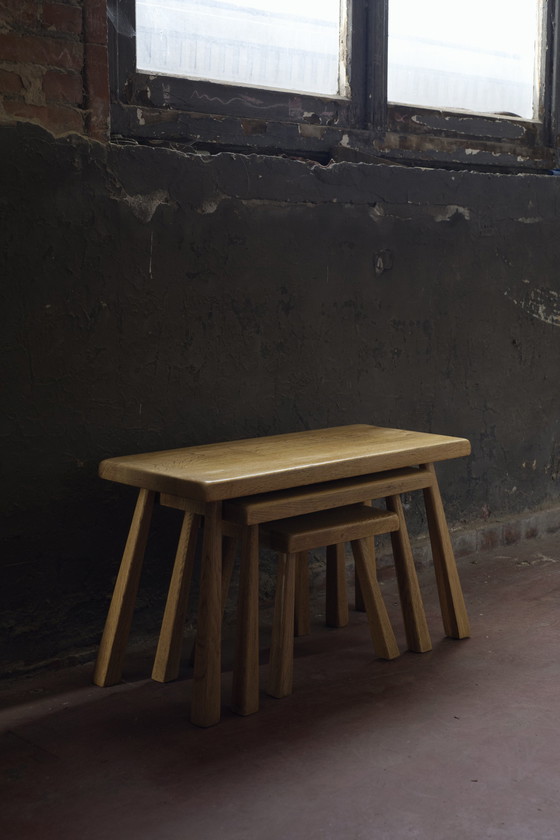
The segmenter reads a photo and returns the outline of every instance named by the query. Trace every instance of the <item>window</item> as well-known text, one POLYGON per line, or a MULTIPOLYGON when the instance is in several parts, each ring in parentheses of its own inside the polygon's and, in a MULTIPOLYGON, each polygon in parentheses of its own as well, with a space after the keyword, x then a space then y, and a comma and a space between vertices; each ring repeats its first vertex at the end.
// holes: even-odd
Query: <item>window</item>
POLYGON ((549 170, 557 166, 556 0, 421 0, 253 0, 108 0, 111 39, 112 133, 144 142, 169 142, 203 150, 232 150, 290 154, 318 159, 380 160, 454 167, 549 170))
POLYGON ((136 0, 137 66, 141 71, 232 84, 330 96, 346 96, 348 91, 345 67, 346 3, 342 0, 285 0, 280 4, 275 0, 136 0))
POLYGON ((390 0, 388 42, 388 97, 390 101, 448 109, 454 108, 483 113, 509 113, 529 119, 539 116, 540 49, 543 4, 538 0, 470 0, 466 18, 463 3, 448 0, 390 0))

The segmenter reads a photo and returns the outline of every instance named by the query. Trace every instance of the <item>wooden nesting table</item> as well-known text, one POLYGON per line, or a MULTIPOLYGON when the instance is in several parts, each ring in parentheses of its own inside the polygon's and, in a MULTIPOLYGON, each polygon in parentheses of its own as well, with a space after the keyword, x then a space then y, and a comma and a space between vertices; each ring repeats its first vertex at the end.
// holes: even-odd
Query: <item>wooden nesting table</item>
MULTIPOLYGON (((193 509, 204 514, 204 530, 191 714, 191 721, 200 726, 214 725, 220 718, 221 694, 220 684, 221 642, 222 502, 244 497, 303 487, 368 475, 375 475, 417 466, 427 478, 408 487, 403 481, 393 492, 423 488, 439 595, 446 634, 460 639, 469 635, 469 625, 433 464, 439 461, 469 455, 470 445, 467 439, 366 425, 345 426, 111 458, 100 463, 99 473, 102 478, 140 488, 137 502, 106 622, 95 669, 94 682, 99 685, 110 685, 120 681, 124 651, 129 633, 153 505, 157 493, 193 501, 193 509)), ((180 539, 188 540, 188 527, 180 539)))

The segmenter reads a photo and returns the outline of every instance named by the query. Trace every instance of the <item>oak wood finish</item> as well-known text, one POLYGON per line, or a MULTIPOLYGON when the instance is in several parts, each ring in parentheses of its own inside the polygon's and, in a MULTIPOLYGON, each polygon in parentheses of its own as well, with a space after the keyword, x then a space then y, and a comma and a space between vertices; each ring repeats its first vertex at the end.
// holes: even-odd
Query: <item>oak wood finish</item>
POLYGON ((308 552, 305 551, 297 553, 296 566, 295 600, 294 621, 294 635, 297 637, 309 635, 311 631, 311 617, 309 591, 309 573, 308 552))
POLYGON ((176 679, 179 673, 183 636, 195 558, 197 537, 200 523, 200 516, 185 511, 182 525, 165 608, 152 673, 152 679, 159 682, 166 682, 176 679))
MULTIPOLYGON (((258 526, 251 526, 243 529, 243 536, 241 554, 237 622, 237 637, 232 689, 232 709, 239 714, 248 715, 258 711, 259 705, 259 541, 258 526)), ((222 592, 227 596, 227 587, 222 592)))
POLYGON ((141 489, 139 493, 107 617, 94 670, 93 681, 98 686, 111 686, 121 681, 123 659, 130 630, 151 519, 155 495, 153 491, 141 489))
POLYGON ((397 530, 399 526, 398 516, 391 512, 360 505, 353 505, 345 507, 289 518, 265 525, 263 533, 270 548, 283 553, 292 553, 306 551, 323 546, 350 541, 397 530))
POLYGON ((222 593, 221 579, 222 567, 221 544, 221 503, 213 502, 206 506, 201 572, 200 593, 195 654, 191 709, 191 722, 202 727, 218 724, 220 717, 221 695, 220 685, 221 655, 221 615, 222 593))
POLYGON ((328 545, 326 552, 326 622, 327 626, 339 628, 347 626, 349 619, 346 579, 346 568, 344 544, 328 545))
POLYGON ((425 467, 386 471, 380 475, 367 475, 310 485, 301 488, 248 496, 225 502, 223 506, 224 519, 241 524, 259 524, 294 516, 347 505, 425 488, 433 482, 433 475, 425 467))
MULTIPOLYGON (((187 512, 206 517, 198 624, 197 651, 191 718, 196 724, 207 725, 218 722, 220 699, 219 664, 220 660, 219 641, 221 622, 219 573, 221 566, 221 516, 214 504, 247 496, 289 490, 294 493, 307 493, 301 504, 319 504, 312 501, 314 490, 303 486, 322 483, 326 494, 319 503, 323 508, 355 501, 356 488, 328 488, 327 484, 368 477, 377 483, 374 497, 411 491, 410 481, 421 487, 423 482, 434 481, 435 491, 429 482, 424 487, 439 588, 446 632, 463 638, 468 626, 446 525, 432 462, 470 454, 470 443, 464 439, 363 425, 356 425, 134 455, 102 461, 99 470, 101 477, 141 488, 140 498, 144 499, 133 520, 102 641, 94 679, 101 684, 118 681, 136 593, 154 493, 181 500, 181 504, 172 504, 187 512)), ((278 516, 300 514, 305 507, 282 511, 278 516)))
POLYGON ((279 554, 278 563, 276 590, 272 634, 272 638, 267 686, 267 693, 273 697, 282 698, 292 693, 293 681, 294 608, 296 567, 297 557, 295 553, 279 554))
POLYGON ((470 444, 466 439, 366 425, 350 425, 295 433, 112 458, 100 462, 99 475, 105 479, 200 501, 218 501, 321 482, 412 466, 467 455, 470 451, 470 444))
POLYGON ((400 653, 390 622, 376 575, 375 551, 366 539, 357 539, 351 543, 358 575, 364 600, 372 640, 376 653, 382 658, 389 660, 398 657, 400 653))
MULTIPOLYGON (((222 620, 225 613, 229 591, 230 584, 233 573, 238 543, 238 533, 231 536, 224 535, 222 539, 222 620)), ((194 665, 196 642, 196 636, 193 642, 188 660, 190 665, 194 665)))
MULTIPOLYGON (((187 499, 169 494, 160 494, 160 505, 204 516, 205 504, 198 501, 187 499)), ((224 536, 236 539, 240 537, 241 533, 240 526, 233 522, 222 520, 222 532, 224 536)))
POLYGON ((298 552, 304 550, 351 541, 358 573, 364 595, 372 640, 377 653, 381 658, 392 659, 400 654, 385 606, 377 579, 375 567, 375 555, 368 547, 368 537, 394 530, 399 526, 398 516, 388 511, 383 511, 362 505, 356 505, 286 519, 267 524, 266 533, 269 545, 280 553, 278 564, 277 583, 267 692, 275 697, 283 697, 291 693, 293 680, 293 658, 294 606, 298 552))
POLYGON ((399 519, 399 529, 391 533, 391 539, 401 606, 408 648, 413 651, 421 653, 431 650, 432 646, 416 571, 402 504, 400 496, 392 495, 386 499, 387 508, 395 513, 399 519))
POLYGON ((356 574, 354 576, 354 609, 359 612, 365 612, 365 605, 361 589, 359 580, 356 574))
POLYGON ((433 464, 429 464, 425 466, 432 474, 434 479, 431 485, 424 490, 424 496, 435 572, 444 627, 446 635, 453 638, 462 639, 470 636, 470 626, 453 552, 442 501, 433 464))
MULTIPOLYGON (((179 672, 184 630, 194 555, 189 560, 189 582, 180 589, 180 582, 184 574, 184 560, 181 556, 178 548, 159 637, 152 675, 152 679, 161 682, 167 682, 177 679, 179 672)), ((222 521, 223 540, 222 585, 222 615, 225 610, 234 563, 237 544, 242 530, 236 524, 222 521)), ((204 503, 166 494, 160 494, 160 504, 184 511, 186 521, 189 516, 194 517, 193 534, 194 539, 203 517, 204 503)), ((194 664, 195 644, 194 642, 189 658, 190 663, 194 664)), ((191 551, 196 549, 195 541, 191 551)))
MULTIPOLYGON (((238 541, 239 534, 236 533, 232 535, 223 535, 222 541, 222 620, 225 613, 230 585, 235 563, 235 559, 239 540, 238 541)), ((194 663, 196 643, 196 637, 193 642, 189 658, 189 662, 192 667, 194 663)))

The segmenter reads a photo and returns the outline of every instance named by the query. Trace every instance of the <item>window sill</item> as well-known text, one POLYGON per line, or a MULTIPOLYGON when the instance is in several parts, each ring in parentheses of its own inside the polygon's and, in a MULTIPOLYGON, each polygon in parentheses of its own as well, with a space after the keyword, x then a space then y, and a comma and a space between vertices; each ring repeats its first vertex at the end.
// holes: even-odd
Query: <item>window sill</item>
POLYGON ((390 107, 388 131, 341 128, 335 125, 321 125, 311 120, 291 122, 218 115, 150 106, 114 104, 111 109, 112 136, 160 145, 173 144, 195 151, 215 153, 226 151, 303 157, 321 163, 332 161, 370 162, 480 171, 487 171, 547 173, 558 168, 557 150, 539 144, 538 125, 529 121, 516 123, 497 117, 479 117, 461 114, 450 115, 435 111, 390 107), (473 136, 473 130, 483 126, 487 134, 483 139, 473 136))

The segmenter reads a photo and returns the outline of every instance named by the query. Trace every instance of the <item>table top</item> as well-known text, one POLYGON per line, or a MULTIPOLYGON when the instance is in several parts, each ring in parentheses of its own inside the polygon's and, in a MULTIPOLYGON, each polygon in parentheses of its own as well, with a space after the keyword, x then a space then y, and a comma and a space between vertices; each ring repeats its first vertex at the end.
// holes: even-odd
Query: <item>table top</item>
POLYGON ((359 424, 219 443, 105 459, 100 465, 99 473, 102 478, 125 484, 207 502, 217 501, 337 479, 356 476, 465 456, 470 453, 470 442, 465 439, 427 433, 386 428, 359 424))

